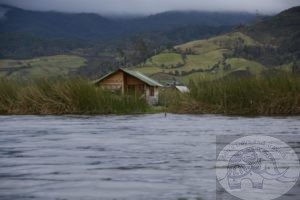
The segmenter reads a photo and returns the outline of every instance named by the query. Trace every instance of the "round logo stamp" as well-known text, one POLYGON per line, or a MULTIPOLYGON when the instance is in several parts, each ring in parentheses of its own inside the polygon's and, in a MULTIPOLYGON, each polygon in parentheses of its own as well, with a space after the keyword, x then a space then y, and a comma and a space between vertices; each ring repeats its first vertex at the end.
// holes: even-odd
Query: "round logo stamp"
POLYGON ((247 200, 258 199, 268 200, 277 198, 288 192, 298 181, 300 169, 299 161, 298 157, 292 148, 284 142, 276 138, 268 136, 247 136, 235 140, 229 144, 225 146, 218 156, 216 164, 216 171, 217 179, 221 186, 229 193, 241 199, 247 200))

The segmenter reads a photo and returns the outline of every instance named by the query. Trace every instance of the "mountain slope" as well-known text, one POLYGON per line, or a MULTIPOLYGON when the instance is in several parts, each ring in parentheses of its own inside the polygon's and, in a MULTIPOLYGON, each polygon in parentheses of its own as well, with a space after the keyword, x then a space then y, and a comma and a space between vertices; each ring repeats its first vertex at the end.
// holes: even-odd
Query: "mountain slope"
POLYGON ((246 76, 267 74, 271 71, 278 70, 294 71, 299 68, 300 56, 299 52, 300 28, 300 7, 296 7, 285 11, 269 19, 261 21, 249 26, 243 26, 230 33, 204 40, 198 40, 179 45, 160 54, 150 58, 146 62, 139 65, 135 69, 150 75, 165 73, 173 76, 186 82, 190 79, 197 78, 212 79, 221 78, 228 75, 241 76, 246 76))
POLYGON ((174 28, 190 26, 211 26, 215 27, 222 26, 231 26, 243 24, 250 21, 254 20, 255 18, 254 14, 244 13, 217 12, 211 12, 189 11, 171 11, 167 12, 161 13, 153 15, 138 19, 134 19, 132 22, 134 26, 136 26, 139 31, 143 31, 160 30, 160 31, 173 29, 174 28))
POLYGON ((241 28, 241 31, 253 38, 263 43, 275 45, 279 46, 286 42, 286 40, 290 40, 299 35, 300 31, 300 6, 294 7, 290 9, 286 10, 275 16, 266 20, 258 22, 254 25, 241 28))
POLYGON ((298 6, 287 10, 269 19, 259 22, 252 26, 243 27, 239 30, 245 34, 262 43, 262 46, 254 48, 250 48, 245 46, 239 50, 242 54, 238 56, 240 56, 251 59, 255 59, 257 61, 262 63, 267 66, 271 67, 275 65, 282 65, 288 62, 294 62, 300 59, 300 6, 298 6))

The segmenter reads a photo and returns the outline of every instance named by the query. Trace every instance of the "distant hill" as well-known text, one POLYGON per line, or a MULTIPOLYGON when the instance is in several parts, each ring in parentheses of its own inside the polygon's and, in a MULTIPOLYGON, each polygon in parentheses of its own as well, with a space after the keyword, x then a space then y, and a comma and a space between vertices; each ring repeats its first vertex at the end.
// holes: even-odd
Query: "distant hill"
POLYGON ((284 11, 275 16, 262 21, 260 21, 253 25, 244 27, 240 29, 240 30, 248 35, 253 38, 254 38, 262 43, 275 45, 279 46, 286 42, 287 40, 291 40, 298 37, 300 32, 300 6, 297 6, 284 11))
POLYGON ((247 23, 255 19, 257 17, 253 14, 247 13, 215 12, 184 11, 170 11, 166 12, 135 19, 131 21, 132 25, 135 26, 138 31, 145 31, 160 30, 158 31, 171 30, 179 27, 196 26, 211 26, 215 27, 224 26, 234 26, 247 23))
POLYGON ((114 36, 117 34, 117 30, 118 24, 112 20, 105 18, 95 14, 70 14, 55 12, 48 12, 30 11, 8 6, 0 6, 6 11, 0 22, 0 33, 23 33, 33 35, 38 37, 53 38, 90 38, 90 39, 107 37, 110 36, 114 36))
MULTIPOLYGON (((151 57, 145 62, 138 65, 135 69, 151 76, 157 74, 161 77, 165 77, 161 74, 166 74, 187 83, 191 79, 197 79, 201 78, 206 80, 222 78, 228 76, 239 77, 268 75, 275 72, 279 73, 283 71, 300 72, 300 47, 299 43, 300 39, 300 7, 296 7, 285 11, 273 17, 258 21, 251 25, 241 26, 230 33, 207 39, 188 42, 170 49, 151 57)), ((163 82, 165 80, 158 80, 163 82)))
POLYGON ((0 58, 16 58, 18 59, 31 58, 39 56, 48 56, 60 54, 68 54, 77 49, 89 49, 89 51, 85 51, 85 55, 94 55, 96 51, 103 51, 112 50, 129 46, 125 42, 135 37, 141 37, 148 41, 150 48, 178 44, 190 40, 199 39, 216 35, 229 30, 234 26, 255 20, 255 15, 246 13, 230 13, 222 12, 218 13, 210 12, 184 12, 176 11, 161 13, 154 15, 142 17, 128 18, 124 17, 122 18, 105 17, 97 14, 83 13, 69 13, 51 12, 31 11, 5 5, 0 5, 0 58))
POLYGON ((284 63, 293 59, 300 59, 300 6, 298 6, 287 10, 269 19, 259 22, 254 25, 240 28, 239 31, 240 31, 263 44, 260 48, 255 49, 247 48, 240 50, 244 52, 248 52, 249 55, 245 54, 244 56, 252 57, 266 65, 271 66, 275 64, 280 64, 284 63))
POLYGON ((205 80, 218 79, 226 77, 237 77, 260 76, 276 73, 300 71, 300 7, 292 8, 272 17, 255 18, 254 23, 254 15, 241 13, 175 12, 168 12, 145 17, 126 19, 114 19, 92 14, 68 14, 52 12, 42 12, 28 11, 12 7, 3 6, 0 14, 0 57, 14 59, 0 59, 0 77, 27 78, 34 76, 56 77, 58 76, 83 75, 91 78, 105 73, 119 66, 127 66, 151 76, 163 82, 172 82, 176 79, 186 83, 191 79, 197 79, 201 78, 205 80), (233 31, 231 25, 238 25, 233 31), (241 24, 250 20, 251 24, 241 24))
POLYGON ((53 12, 43 12, 23 10, 23 9, 2 5, 1 9, 6 11, 0 22, 0 32, 5 33, 24 33, 40 37, 63 38, 75 38, 91 40, 92 39, 105 39, 139 32, 152 31, 163 31, 190 25, 207 26, 231 26, 245 23, 255 18, 254 14, 240 13, 231 13, 195 12, 167 12, 145 17, 139 17, 128 19, 124 18, 116 19, 105 17, 95 14, 84 13, 76 14, 53 12))

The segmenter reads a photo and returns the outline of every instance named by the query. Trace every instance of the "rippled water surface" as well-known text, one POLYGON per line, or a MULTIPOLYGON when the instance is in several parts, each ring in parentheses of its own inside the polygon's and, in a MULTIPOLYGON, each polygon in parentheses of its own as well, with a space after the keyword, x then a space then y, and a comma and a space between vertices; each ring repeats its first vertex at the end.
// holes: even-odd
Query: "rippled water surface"
POLYGON ((279 117, 271 118, 265 117, 253 118, 229 117, 210 115, 193 116, 189 115, 169 115, 165 118, 163 114, 127 116, 64 116, 60 117, 54 116, 41 117, 35 116, 0 116, 0 199, 120 199, 132 200, 153 199, 176 199, 181 198, 194 199, 198 198, 207 199, 216 199, 215 161, 216 157, 216 135, 251 135, 256 134, 269 135, 280 135, 288 133, 294 135, 300 135, 300 117, 279 117))

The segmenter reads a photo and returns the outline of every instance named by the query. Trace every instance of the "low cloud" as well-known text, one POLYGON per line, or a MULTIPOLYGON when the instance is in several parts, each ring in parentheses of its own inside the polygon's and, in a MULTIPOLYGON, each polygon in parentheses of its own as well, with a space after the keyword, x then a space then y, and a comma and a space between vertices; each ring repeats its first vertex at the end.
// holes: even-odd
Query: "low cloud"
POLYGON ((73 12, 89 12, 105 14, 152 14, 172 10, 190 10, 213 11, 239 11, 269 13, 276 13, 288 8, 298 5, 300 5, 300 0, 0 0, 0 3, 16 6, 26 9, 47 11, 52 10, 52 11, 73 12))
POLYGON ((0 7, 0 19, 3 19, 5 16, 6 11, 7 13, 7 9, 0 7))

